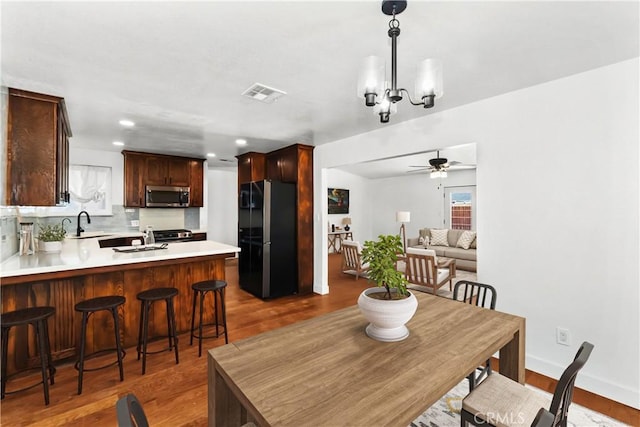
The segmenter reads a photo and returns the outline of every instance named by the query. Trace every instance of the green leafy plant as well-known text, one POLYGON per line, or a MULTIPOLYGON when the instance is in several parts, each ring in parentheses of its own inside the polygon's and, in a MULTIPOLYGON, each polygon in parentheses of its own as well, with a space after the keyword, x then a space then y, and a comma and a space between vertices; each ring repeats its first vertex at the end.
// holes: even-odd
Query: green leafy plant
POLYGON ((39 232, 37 237, 39 241, 46 242, 52 242, 61 241, 65 239, 66 232, 60 224, 50 225, 48 224, 43 226, 39 224, 39 232))
POLYGON ((365 241, 362 252, 362 261, 369 264, 368 275, 368 279, 380 287, 385 287, 386 291, 386 299, 393 299, 391 290, 395 288, 397 297, 405 297, 409 295, 406 286, 408 282, 404 276, 404 274, 396 269, 396 265, 399 254, 403 253, 403 246, 399 235, 379 235, 377 241, 365 241))

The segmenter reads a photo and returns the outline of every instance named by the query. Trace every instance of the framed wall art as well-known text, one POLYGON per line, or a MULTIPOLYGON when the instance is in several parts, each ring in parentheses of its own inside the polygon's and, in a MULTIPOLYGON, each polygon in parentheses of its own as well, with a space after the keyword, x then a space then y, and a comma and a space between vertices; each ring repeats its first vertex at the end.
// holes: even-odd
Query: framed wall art
POLYGON ((349 214, 349 190, 347 189, 328 188, 328 214, 349 214))

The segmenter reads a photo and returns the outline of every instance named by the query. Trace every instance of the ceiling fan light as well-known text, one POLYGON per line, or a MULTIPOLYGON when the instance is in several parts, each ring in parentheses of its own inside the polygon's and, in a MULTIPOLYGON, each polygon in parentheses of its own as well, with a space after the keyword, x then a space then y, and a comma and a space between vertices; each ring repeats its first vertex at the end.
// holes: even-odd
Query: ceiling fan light
POLYGON ((425 108, 433 107, 434 103, 434 99, 442 97, 443 93, 442 66, 442 62, 437 59, 427 59, 418 64, 415 85, 415 89, 414 93, 415 97, 425 102, 425 108), (426 105, 428 101, 430 105, 426 105))
POLYGON ((359 75, 357 91, 358 97, 365 97, 365 103, 367 106, 371 106, 375 105, 375 97, 380 95, 384 92, 385 76, 385 63, 382 58, 375 56, 370 56, 365 58, 362 64, 359 75))
POLYGON ((430 178, 434 179, 441 178, 446 178, 447 176, 447 172, 442 170, 435 170, 437 171, 432 171, 430 174, 430 178))

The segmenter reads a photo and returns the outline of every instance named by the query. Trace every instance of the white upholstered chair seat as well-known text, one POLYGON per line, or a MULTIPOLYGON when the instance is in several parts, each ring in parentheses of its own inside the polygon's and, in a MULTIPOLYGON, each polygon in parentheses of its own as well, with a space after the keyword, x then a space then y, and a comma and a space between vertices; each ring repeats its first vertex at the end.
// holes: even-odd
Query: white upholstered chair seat
POLYGON ((481 382, 462 402, 462 408, 471 413, 478 415, 481 419, 488 420, 497 427, 520 426, 531 426, 540 408, 550 408, 551 400, 540 394, 506 377, 494 372, 481 382))

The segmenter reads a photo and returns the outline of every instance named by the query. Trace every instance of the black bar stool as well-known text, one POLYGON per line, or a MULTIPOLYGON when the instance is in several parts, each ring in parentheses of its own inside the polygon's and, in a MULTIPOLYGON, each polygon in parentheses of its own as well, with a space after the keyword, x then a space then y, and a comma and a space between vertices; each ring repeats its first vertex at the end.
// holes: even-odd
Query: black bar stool
POLYGON ((142 352, 142 374, 144 375, 146 371, 146 354, 154 354, 165 350, 161 350, 153 352, 147 352, 148 334, 149 310, 154 301, 165 300, 166 304, 167 330, 169 345, 168 350, 174 349, 175 354, 176 364, 179 364, 178 347, 178 341, 173 299, 178 293, 177 288, 157 288, 137 293, 137 299, 141 301, 141 309, 137 349, 138 361, 142 352))
POLYGON ((6 394, 11 394, 32 388, 42 383, 44 390, 45 405, 49 405, 49 384, 54 385, 54 377, 56 370, 52 363, 50 345, 48 331, 47 319, 55 313, 55 307, 44 306, 46 307, 31 307, 1 314, 0 317, 2 350, 1 385, 1 399, 4 399, 6 394), (29 325, 33 325, 36 335, 36 345, 40 360, 42 375, 42 381, 18 390, 6 392, 6 384, 8 379, 7 374, 7 364, 9 333, 13 326, 29 325))
POLYGON ((120 381, 124 379, 122 360, 127 352, 121 347, 118 311, 118 307, 123 305, 126 300, 124 296, 105 296, 94 298, 79 302, 75 306, 75 310, 82 313, 82 328, 79 358, 75 365, 75 369, 79 371, 78 382, 78 395, 82 394, 83 378, 84 371, 94 371, 112 366, 117 363, 119 367, 120 381), (116 347, 102 350, 85 356, 86 336, 87 324, 90 316, 96 312, 104 310, 110 311, 113 317, 116 347), (111 351, 117 351, 117 360, 102 366, 93 368, 84 368, 85 361, 89 359, 111 351))
POLYGON ((225 298, 225 290, 227 283, 221 280, 210 280, 198 282, 192 285, 193 293, 193 300, 190 336, 190 345, 193 345, 193 337, 198 338, 199 352, 199 357, 201 356, 202 348, 202 338, 217 338, 221 335, 219 334, 218 305, 218 298, 220 298, 222 327, 224 329, 225 343, 228 344, 228 339, 226 319, 225 298), (214 300, 214 314, 215 322, 203 325, 203 304, 205 296, 208 292, 212 292, 214 300), (196 302, 199 295, 199 318, 198 335, 194 334, 195 327, 195 316, 196 302), (203 326, 210 326, 215 324, 216 328, 216 334, 209 336, 203 336, 203 326))

